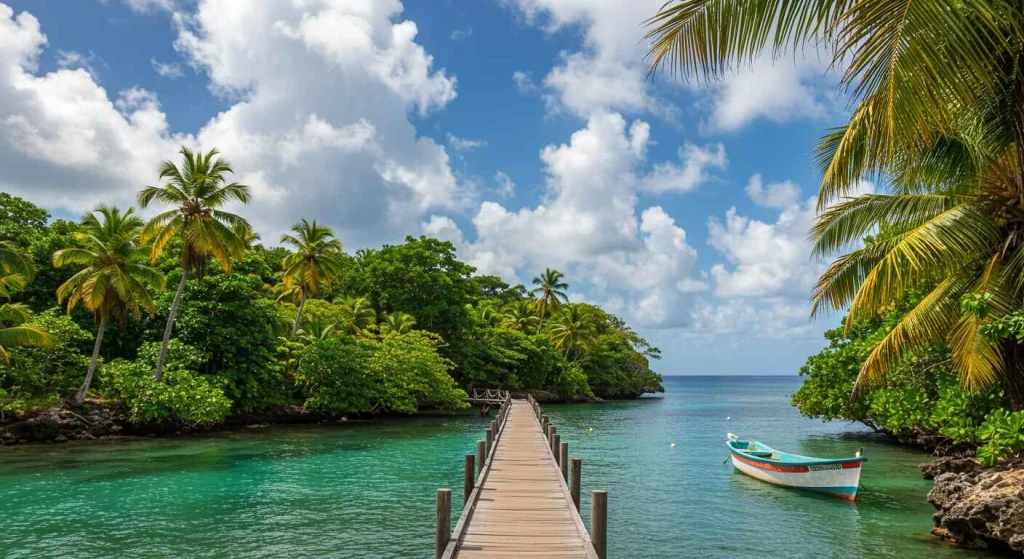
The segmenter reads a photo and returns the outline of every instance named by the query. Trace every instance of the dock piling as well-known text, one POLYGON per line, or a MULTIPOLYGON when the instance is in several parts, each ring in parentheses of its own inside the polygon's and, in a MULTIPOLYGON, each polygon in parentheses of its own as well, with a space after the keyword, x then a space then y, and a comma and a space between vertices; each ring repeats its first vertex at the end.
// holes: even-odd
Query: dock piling
POLYGON ((553 457, 558 465, 561 466, 560 457, 560 451, 561 435, 557 433, 552 435, 551 446, 552 453, 553 457))
POLYGON ((486 432, 486 436, 485 441, 486 444, 485 449, 485 459, 490 456, 492 450, 494 437, 494 428, 488 428, 486 432))
POLYGON ((451 489, 447 488, 437 488, 436 505, 435 555, 435 559, 440 559, 444 553, 448 545, 451 534, 451 489))
POLYGON ((580 458, 572 458, 571 463, 570 494, 576 509, 578 512, 580 509, 581 470, 582 461, 580 458))
POLYGON ((475 479, 476 473, 475 458, 475 454, 465 454, 464 487, 464 506, 469 500, 472 492, 475 486, 475 479))
POLYGON ((557 433, 557 428, 554 426, 550 426, 548 436, 549 447, 552 453, 557 456, 557 448, 555 442, 555 437, 557 433))
POLYGON ((483 440, 477 440, 477 457, 478 475, 482 473, 486 460, 486 442, 483 440))
POLYGON ((607 492, 602 490, 591 490, 591 524, 590 529, 592 542, 599 559, 607 559, 607 492))
POLYGON ((559 458, 558 462, 562 472, 563 481, 568 482, 568 442, 560 442, 559 449, 559 458))

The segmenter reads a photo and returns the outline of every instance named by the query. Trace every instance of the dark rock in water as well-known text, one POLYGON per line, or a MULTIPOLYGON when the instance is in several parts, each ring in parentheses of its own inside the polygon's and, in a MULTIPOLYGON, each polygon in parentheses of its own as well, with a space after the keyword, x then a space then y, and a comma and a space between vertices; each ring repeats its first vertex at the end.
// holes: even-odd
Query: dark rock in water
POLYGON ((934 479, 940 475, 946 473, 975 473, 981 471, 982 469, 978 462, 972 458, 966 458, 948 456, 941 457, 932 462, 921 464, 919 467, 925 479, 934 479))
POLYGON ((1024 462, 986 469, 982 469, 976 463, 973 467, 954 459, 944 463, 943 467, 952 469, 938 474, 935 478, 935 485, 927 497, 938 510, 933 517, 934 523, 933 534, 966 547, 1006 549, 1024 552, 1024 462))

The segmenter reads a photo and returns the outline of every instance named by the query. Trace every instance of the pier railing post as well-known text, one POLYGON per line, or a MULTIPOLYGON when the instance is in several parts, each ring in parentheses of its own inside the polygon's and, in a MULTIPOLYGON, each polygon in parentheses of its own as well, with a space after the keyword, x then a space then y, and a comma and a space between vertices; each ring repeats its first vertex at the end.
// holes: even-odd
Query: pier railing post
POLYGON ((562 476, 564 481, 568 482, 568 442, 560 442, 559 458, 558 462, 561 469, 562 476))
POLYGON ((557 448, 555 444, 555 437, 557 433, 557 428, 554 426, 550 426, 549 429, 548 441, 549 443, 549 448, 553 454, 557 453, 557 448))
POLYGON ((560 467, 560 453, 561 435, 556 433, 552 435, 552 448, 551 446, 553 458, 560 467))
POLYGON ((448 545, 451 535, 451 489, 445 488, 437 488, 436 507, 435 553, 435 559, 440 559, 443 555, 448 545))
POLYGON ((478 475, 482 473, 483 468, 486 461, 486 440, 478 440, 477 443, 477 471, 478 475))
POLYGON ((465 457, 464 484, 464 506, 468 501, 475 486, 476 467, 475 466, 475 454, 466 454, 465 457))
POLYGON ((486 436, 485 443, 486 441, 485 454, 485 459, 490 456, 492 449, 493 442, 494 436, 494 431, 492 428, 488 428, 486 432, 486 436))
POLYGON ((607 492, 600 490, 591 490, 591 503, 590 534, 593 545, 599 559, 607 559, 607 492))
POLYGON ((571 463, 570 492, 572 499, 577 511, 581 510, 580 509, 581 470, 582 459, 578 458, 572 458, 571 463))

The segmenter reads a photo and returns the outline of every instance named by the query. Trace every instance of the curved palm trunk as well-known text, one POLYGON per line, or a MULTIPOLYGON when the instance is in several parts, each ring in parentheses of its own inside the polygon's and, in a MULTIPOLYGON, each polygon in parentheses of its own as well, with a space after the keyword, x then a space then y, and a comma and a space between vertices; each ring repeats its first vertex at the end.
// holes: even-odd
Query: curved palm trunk
POLYGON ((296 335, 299 329, 301 322, 301 318, 305 303, 306 299, 305 289, 303 287, 302 291, 301 300, 298 308, 291 335, 294 336, 296 335))
POLYGON ((188 274, 188 268, 184 268, 170 311, 164 334, 161 348, 154 376, 154 382, 161 382, 163 374, 163 368, 166 360, 168 347, 176 314, 178 308, 182 297, 188 274))
POLYGON ((83 384, 79 390, 74 396, 72 401, 75 406, 82 406, 85 401, 86 395, 90 387, 97 366, 99 354, 106 326, 108 321, 108 316, 104 314, 101 318, 96 336, 95 344, 87 374, 83 384))
POLYGON ((541 333, 544 321, 544 317, 546 309, 546 304, 539 304, 539 320, 537 332, 538 334, 541 333))

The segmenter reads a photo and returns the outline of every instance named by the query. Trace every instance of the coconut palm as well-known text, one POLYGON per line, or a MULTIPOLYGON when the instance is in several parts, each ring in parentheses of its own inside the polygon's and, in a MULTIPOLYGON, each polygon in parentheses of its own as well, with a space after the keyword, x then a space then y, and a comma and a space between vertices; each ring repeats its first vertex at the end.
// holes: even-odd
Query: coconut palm
POLYGON ((102 206, 84 216, 81 230, 74 235, 79 246, 58 250, 53 256, 53 266, 79 265, 83 268, 57 288, 58 303, 66 302, 69 314, 80 301, 98 319, 98 325, 93 352, 84 382, 71 401, 77 405, 82 405, 95 373, 105 330, 112 317, 124 322, 128 315, 138 317, 140 307, 152 311, 153 303, 149 289, 162 289, 164 280, 161 274, 146 264, 140 253, 138 237, 144 225, 131 208, 122 213, 117 207, 102 206))
POLYGON ((469 305, 470 311, 474 314, 476 319, 481 324, 490 327, 496 327, 502 322, 502 316, 498 311, 493 302, 484 300, 475 306, 469 305))
POLYGON ((396 311, 385 316, 382 323, 387 326, 387 329, 396 334, 403 334, 407 333, 413 329, 416 323, 415 318, 410 314, 400 311, 396 311))
POLYGON ((985 318, 997 319, 1021 307, 1024 297, 1024 102, 1024 10, 1017 0, 966 0, 955 3, 902 0, 703 1, 688 0, 665 6, 650 22, 652 71, 664 63, 685 76, 714 79, 742 63, 767 53, 776 56, 808 44, 821 45, 843 71, 841 87, 852 95, 853 108, 850 122, 824 136, 817 153, 823 179, 817 205, 823 212, 812 233, 814 255, 840 255, 820 280, 815 295, 815 311, 849 307, 848 323, 902 300, 910 290, 926 290, 919 303, 873 348, 861 371, 857 386, 878 378, 911 350, 945 339, 965 386, 981 387, 999 378, 1015 409, 1024 406, 1024 356, 1019 343, 992 341, 981 334, 985 318), (862 179, 883 178, 891 193, 848 198, 862 179), (878 230, 883 234, 867 246, 855 248, 865 234, 878 230), (984 301, 984 309, 969 302, 984 301))
POLYGON ((591 343, 596 336, 596 324, 593 316, 586 308, 576 305, 566 305, 560 315, 553 319, 550 328, 551 339, 557 348, 564 351, 567 360, 571 352, 577 354, 591 343))
POLYGON ((542 329, 546 313, 550 310, 556 312, 560 309, 562 302, 568 302, 568 296, 564 291, 568 289, 569 285, 563 281, 564 275, 561 271, 550 269, 545 269, 544 273, 532 279, 532 284, 539 286, 530 291, 531 295, 539 294, 540 296, 536 304, 537 311, 539 318, 537 332, 542 329))
POLYGON ((336 324, 327 324, 324 320, 319 317, 313 317, 305 322, 297 334, 300 337, 310 342, 323 341, 335 335, 336 331, 336 324))
POLYGON ((329 287, 343 275, 342 243, 334 237, 333 231, 330 227, 304 220, 292 227, 293 234, 286 234, 281 237, 281 243, 295 247, 296 252, 288 255, 283 262, 283 284, 285 289, 298 288, 296 295, 298 307, 292 331, 293 336, 298 332, 301 322, 301 315, 308 297, 318 295, 321 286, 329 287))
POLYGON ((208 258, 214 258, 226 272, 230 270, 232 258, 241 258, 247 245, 238 232, 252 229, 246 220, 220 208, 231 202, 248 203, 250 199, 250 187, 234 182, 228 183, 226 177, 233 172, 229 162, 219 156, 215 149, 204 154, 181 147, 181 165, 166 160, 161 166, 159 178, 166 181, 162 186, 146 186, 138 195, 138 202, 143 209, 154 202, 174 206, 169 210, 157 214, 141 229, 142 244, 151 244, 151 262, 155 262, 172 239, 180 235, 183 241, 181 255, 182 274, 169 313, 154 377, 157 382, 161 381, 169 342, 177 312, 187 279, 193 275, 202 277, 208 258))
POLYGON ((35 275, 35 267, 31 259, 26 256, 12 241, 4 240, 0 242, 0 297, 8 299, 17 292, 25 288, 35 275))
POLYGON ((507 328, 524 332, 536 330, 539 323, 534 301, 524 299, 515 301, 507 306, 502 315, 502 324, 507 328))
POLYGON ((360 335, 364 330, 369 329, 376 325, 377 321, 377 314, 365 297, 348 297, 341 301, 341 305, 350 316, 351 319, 350 330, 354 335, 360 335))
POLYGON ((18 346, 43 347, 51 347, 54 343, 50 334, 35 326, 24 324, 30 320, 32 315, 30 309, 25 305, 17 303, 5 303, 0 305, 0 362, 10 365, 10 361, 7 348, 18 346))

